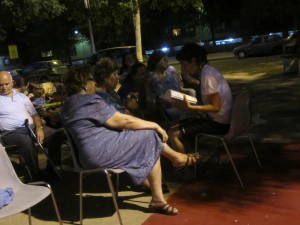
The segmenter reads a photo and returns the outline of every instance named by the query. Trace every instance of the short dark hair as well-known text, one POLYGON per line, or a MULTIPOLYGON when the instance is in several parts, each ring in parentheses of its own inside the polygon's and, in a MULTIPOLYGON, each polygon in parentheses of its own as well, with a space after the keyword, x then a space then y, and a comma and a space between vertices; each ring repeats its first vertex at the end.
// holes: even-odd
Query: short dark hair
POLYGON ((96 80, 97 84, 103 84, 105 80, 105 78, 107 78, 114 72, 119 70, 119 67, 116 61, 108 57, 106 57, 101 59, 95 64, 94 68, 95 82, 96 80))
POLYGON ((80 65, 75 65, 69 68, 68 72, 62 76, 62 82, 64 85, 65 89, 68 94, 68 95, 72 95, 78 93, 82 90, 82 86, 89 80, 94 79, 92 67, 88 64, 84 64, 80 65))
POLYGON ((147 66, 148 70, 151 72, 155 70, 157 65, 162 58, 168 56, 163 51, 157 50, 155 51, 150 55, 148 59, 147 66))
POLYGON ((180 50, 176 56, 176 59, 179 61, 188 61, 190 62, 194 57, 196 60, 197 64, 207 63, 208 62, 207 57, 207 52, 205 48, 201 46, 198 43, 192 42, 184 45, 181 50, 180 50))

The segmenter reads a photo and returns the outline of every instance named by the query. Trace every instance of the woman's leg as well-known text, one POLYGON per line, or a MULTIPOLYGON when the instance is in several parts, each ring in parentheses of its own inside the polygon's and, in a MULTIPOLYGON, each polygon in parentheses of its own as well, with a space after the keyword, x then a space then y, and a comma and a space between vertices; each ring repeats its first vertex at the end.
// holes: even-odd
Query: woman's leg
POLYGON ((173 206, 168 205, 163 195, 162 186, 162 173, 161 168, 160 159, 158 159, 148 177, 148 182, 149 180, 150 187, 152 194, 152 198, 150 204, 151 208, 152 208, 161 213, 172 215, 175 215, 179 213, 178 209, 171 207, 173 206))
POLYGON ((165 143, 164 146, 164 148, 161 154, 172 162, 173 166, 178 168, 181 167, 186 167, 192 165, 193 165, 199 161, 200 157, 198 153, 192 154, 186 154, 173 150, 170 146, 165 143))
POLYGON ((180 127, 176 126, 170 129, 168 133, 170 145, 172 146, 172 148, 178 152, 185 153, 184 146, 181 140, 181 135, 179 129, 179 128, 180 127))

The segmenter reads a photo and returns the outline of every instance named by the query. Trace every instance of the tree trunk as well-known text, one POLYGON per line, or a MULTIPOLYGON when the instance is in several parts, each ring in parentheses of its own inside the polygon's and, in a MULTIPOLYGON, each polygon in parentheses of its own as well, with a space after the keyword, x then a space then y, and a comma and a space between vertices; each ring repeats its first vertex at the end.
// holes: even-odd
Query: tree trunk
POLYGON ((136 53, 137 57, 140 62, 143 62, 142 45, 141 36, 141 32, 140 15, 140 11, 139 7, 138 0, 132 0, 133 10, 133 20, 135 32, 136 44, 136 53))

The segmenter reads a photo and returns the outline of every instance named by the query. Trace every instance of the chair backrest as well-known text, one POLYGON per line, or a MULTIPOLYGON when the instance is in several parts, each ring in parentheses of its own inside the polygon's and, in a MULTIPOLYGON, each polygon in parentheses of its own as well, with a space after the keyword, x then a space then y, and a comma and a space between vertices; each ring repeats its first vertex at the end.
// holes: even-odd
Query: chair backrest
POLYGON ((22 183, 19 179, 8 156, 5 150, 4 145, 3 147, 0 143, 0 188, 13 187, 22 185, 22 183))
POLYGON ((85 169, 81 166, 79 159, 79 153, 75 143, 72 138, 70 133, 66 130, 68 129, 64 129, 64 131, 66 135, 68 142, 71 153, 73 165, 74 166, 74 170, 78 171, 83 170, 85 169))
POLYGON ((248 131, 251 125, 251 94, 247 91, 243 91, 235 98, 234 102, 231 116, 230 129, 228 133, 223 137, 228 141, 248 131))

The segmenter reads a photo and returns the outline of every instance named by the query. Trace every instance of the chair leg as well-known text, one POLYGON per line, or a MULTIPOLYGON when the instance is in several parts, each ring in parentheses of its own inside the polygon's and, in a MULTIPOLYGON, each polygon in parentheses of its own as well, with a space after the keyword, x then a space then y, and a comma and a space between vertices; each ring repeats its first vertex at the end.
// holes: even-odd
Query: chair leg
POLYGON ((116 199, 118 199, 119 187, 119 174, 116 174, 116 188, 115 186, 116 199))
POLYGON ((80 176, 79 186, 80 192, 79 208, 80 212, 80 225, 82 225, 83 217, 83 204, 82 206, 83 202, 82 196, 83 192, 83 173, 80 173, 79 177, 80 176))
POLYGON ((29 225, 32 225, 31 212, 31 208, 28 208, 27 212, 28 210, 28 217, 29 225))
POLYGON ((62 222, 60 214, 58 208, 55 198, 54 194, 53 193, 52 188, 50 188, 51 192, 51 196, 54 208, 58 221, 60 225, 62 225, 62 222))
MULTIPOLYGON (((194 182, 197 182, 197 164, 194 164, 194 182)), ((194 153, 197 153, 198 149, 198 137, 199 139, 198 135, 196 135, 195 140, 195 148, 194 153)))
POLYGON ((47 152, 41 144, 39 142, 39 146, 42 152, 43 152, 47 159, 48 163, 50 163, 51 166, 54 172, 56 173, 60 180, 63 180, 63 177, 62 176, 57 169, 53 162, 50 158, 47 152))
POLYGON ((110 172, 109 174, 109 172, 105 170, 105 172, 109 186, 112 196, 114 205, 117 213, 120 224, 121 225, 123 225, 122 219, 120 214, 118 205, 116 196, 113 184, 111 177, 112 176, 110 172))
POLYGON ((236 167, 234 162, 232 158, 226 143, 224 139, 222 137, 222 141, 225 148, 227 154, 229 158, 233 168, 236 174, 242 188, 244 189, 244 186, 239 174, 236 167))
POLYGON ((262 168, 261 163, 258 156, 257 152, 255 148, 251 137, 249 133, 247 133, 247 135, 251 144, 253 151, 257 161, 260 168, 262 168))
MULTIPOLYGON (((55 198, 54 194, 51 187, 49 183, 41 181, 37 181, 39 182, 32 182, 28 184, 31 185, 42 186, 47 187, 50 191, 50 193, 52 201, 54 208, 59 224, 62 225, 62 222, 60 214, 58 208, 55 198)), ((29 207, 28 211, 28 215, 30 215, 30 225, 31 225, 31 211, 29 207)))

